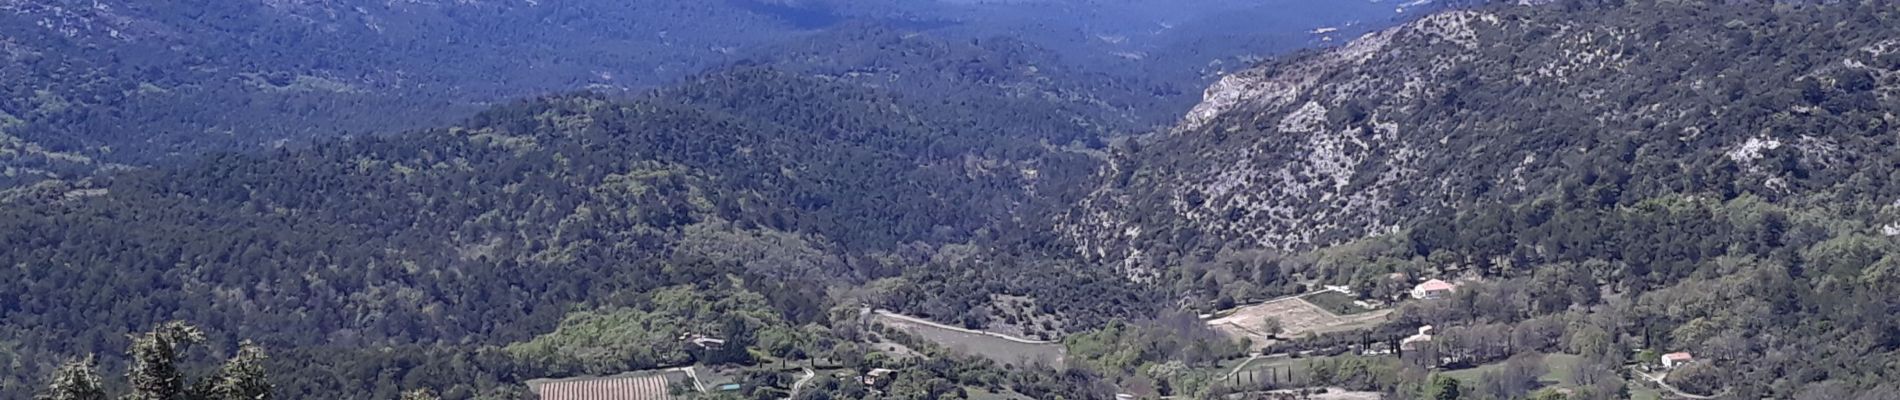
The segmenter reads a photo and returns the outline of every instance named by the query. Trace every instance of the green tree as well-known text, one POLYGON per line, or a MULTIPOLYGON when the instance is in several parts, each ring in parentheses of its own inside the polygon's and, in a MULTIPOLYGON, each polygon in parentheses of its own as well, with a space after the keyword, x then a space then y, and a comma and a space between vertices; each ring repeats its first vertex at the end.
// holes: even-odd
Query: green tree
POLYGON ((177 364, 183 352, 191 346, 205 341, 203 333, 197 328, 181 322, 170 322, 136 339, 129 352, 133 364, 128 373, 133 391, 128 400, 186 400, 186 379, 177 364))
MULTIPOLYGON (((204 334, 197 328, 181 322, 171 322, 162 325, 150 332, 137 336, 129 351, 133 364, 127 373, 133 391, 124 399, 133 400, 268 400, 272 398, 273 387, 264 369, 265 355, 260 347, 248 341, 241 344, 239 352, 214 374, 194 383, 187 378, 178 363, 186 349, 205 340, 204 334)), ((46 390, 34 398, 37 400, 106 400, 103 385, 94 369, 92 356, 65 364, 55 373, 46 390)))
POLYGON ((1431 384, 1426 387, 1426 392, 1422 398, 1430 400, 1455 400, 1463 398, 1464 388, 1462 383, 1455 378, 1442 375, 1434 375, 1431 380, 1431 384))
POLYGON ((1660 354, 1653 350, 1645 349, 1639 352, 1638 352, 1635 358, 1638 363, 1645 365, 1658 365, 1660 362, 1660 354))
POLYGON ((1259 329, 1269 337, 1276 337, 1284 332, 1284 325, 1282 320, 1277 317, 1270 317, 1263 320, 1260 324, 1259 329))
POLYGON ((101 380, 94 368, 94 360, 90 355, 82 359, 71 361, 61 366, 55 373, 45 392, 35 397, 36 400, 103 400, 107 398, 102 386, 101 380))
POLYGON ((272 398, 273 387, 268 380, 263 365, 267 357, 260 347, 247 341, 241 345, 238 354, 226 363, 217 374, 201 382, 200 396, 207 400, 268 400, 272 398))
POLYGON ((1552 389, 1546 389, 1533 394, 1529 399, 1536 400, 1565 400, 1569 399, 1569 396, 1560 391, 1552 389))

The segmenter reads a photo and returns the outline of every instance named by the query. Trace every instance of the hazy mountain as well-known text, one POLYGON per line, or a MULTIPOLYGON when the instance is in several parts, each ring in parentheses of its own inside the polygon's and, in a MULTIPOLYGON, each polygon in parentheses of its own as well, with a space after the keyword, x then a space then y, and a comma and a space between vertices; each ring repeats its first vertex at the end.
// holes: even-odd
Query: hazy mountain
MULTIPOLYGON (((1128 46, 1100 41, 1171 22, 1129 16, 1158 8, 1151 1, 1120 4, 966 4, 930 2, 596 1, 160 1, 11 1, 0 5, 0 51, 10 61, 0 72, 6 83, 0 106, 0 165, 6 166, 0 184, 85 176, 97 168, 188 160, 206 151, 248 150, 300 143, 315 138, 394 132, 443 124, 516 97, 575 90, 642 91, 759 54, 755 51, 852 21, 971 40, 1011 35, 1061 52, 1077 64, 1099 71, 1152 80, 1180 108, 1201 84, 1198 75, 1183 73, 1149 77, 1147 61, 1094 64, 1124 54, 1161 51, 1144 33, 1128 46)), ((1309 43, 1302 27, 1278 24, 1292 20, 1387 22, 1390 11, 1348 5, 1307 7, 1275 20, 1269 41, 1187 44, 1200 55, 1167 58, 1170 71, 1198 71, 1208 60, 1278 51, 1309 43)), ((1240 30, 1224 27, 1172 37, 1223 36, 1240 30)), ((1190 21, 1193 13, 1173 12, 1166 19, 1190 21)))

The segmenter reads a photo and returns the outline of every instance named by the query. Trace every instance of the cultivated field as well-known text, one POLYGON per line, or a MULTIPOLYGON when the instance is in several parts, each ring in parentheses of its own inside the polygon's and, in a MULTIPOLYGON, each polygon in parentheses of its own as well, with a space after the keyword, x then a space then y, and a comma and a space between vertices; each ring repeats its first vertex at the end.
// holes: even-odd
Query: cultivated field
POLYGON ((1260 330, 1262 322, 1268 318, 1278 318, 1284 327, 1280 337, 1295 337, 1309 333, 1326 333, 1348 331, 1373 327, 1384 321, 1391 310, 1379 310, 1344 316, 1334 314, 1297 296, 1278 299, 1259 304, 1241 307, 1221 317, 1207 321, 1208 326, 1234 337, 1250 339, 1256 349, 1264 347, 1271 342, 1266 333, 1260 330))
MULTIPOLYGON (((1545 386, 1577 388, 1574 378, 1574 371, 1581 360, 1579 356, 1564 354, 1551 354, 1544 357, 1544 364, 1547 368, 1547 372, 1539 378, 1540 383, 1545 386)), ((1459 379, 1464 382, 1479 382, 1484 373, 1496 371, 1505 368, 1505 362, 1498 362, 1460 370, 1444 371, 1443 375, 1459 379)))
POLYGON ((669 385, 675 382, 690 382, 691 377, 679 370, 639 372, 605 377, 595 377, 549 380, 536 380, 527 382, 542 400, 671 400, 675 398, 669 394, 669 385))
POLYGON ((905 331, 954 351, 988 358, 1001 363, 1016 365, 1027 365, 1040 362, 1045 365, 1056 366, 1062 365, 1065 350, 1060 343, 1019 338, 993 333, 969 330, 940 324, 911 317, 879 311, 873 315, 875 322, 905 331))

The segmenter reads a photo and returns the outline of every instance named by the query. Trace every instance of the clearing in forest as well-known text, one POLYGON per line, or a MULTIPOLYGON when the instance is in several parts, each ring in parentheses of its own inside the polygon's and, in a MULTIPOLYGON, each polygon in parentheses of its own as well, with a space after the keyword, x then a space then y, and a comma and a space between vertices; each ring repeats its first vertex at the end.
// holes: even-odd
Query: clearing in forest
POLYGON ((1295 337, 1311 333, 1316 334, 1349 331, 1374 327, 1385 321, 1392 309, 1378 310, 1343 316, 1335 314, 1309 302, 1301 296, 1292 296, 1238 308, 1229 312, 1223 312, 1224 316, 1206 321, 1209 326, 1235 338, 1246 338, 1250 340, 1254 349, 1264 348, 1273 341, 1262 328, 1263 322, 1269 318, 1278 318, 1283 329, 1278 337, 1295 337))
POLYGON ((1054 366, 1062 365, 1065 350, 1061 343, 1020 338, 994 333, 959 328, 917 318, 878 310, 873 316, 875 322, 907 332, 951 350, 987 358, 1001 363, 1021 366, 1035 364, 1054 366))

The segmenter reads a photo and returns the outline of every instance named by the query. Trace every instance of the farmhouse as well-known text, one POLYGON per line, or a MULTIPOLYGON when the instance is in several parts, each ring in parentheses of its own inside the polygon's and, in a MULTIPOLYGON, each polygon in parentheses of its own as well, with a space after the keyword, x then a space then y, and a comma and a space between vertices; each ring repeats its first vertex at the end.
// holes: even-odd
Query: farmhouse
POLYGON ((1695 360, 1690 353, 1683 352, 1665 354, 1661 357, 1661 361, 1664 367, 1671 369, 1693 362, 1695 360))
POLYGON ((1439 279, 1433 279, 1422 283, 1414 287, 1411 292, 1413 297, 1419 299, 1436 299, 1452 293, 1456 291, 1456 285, 1439 279))

